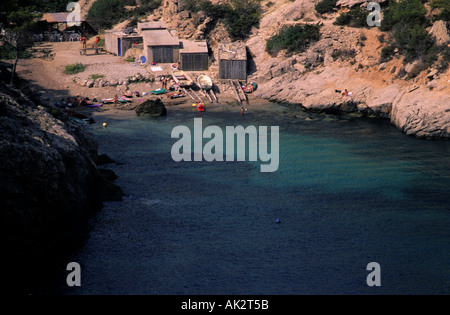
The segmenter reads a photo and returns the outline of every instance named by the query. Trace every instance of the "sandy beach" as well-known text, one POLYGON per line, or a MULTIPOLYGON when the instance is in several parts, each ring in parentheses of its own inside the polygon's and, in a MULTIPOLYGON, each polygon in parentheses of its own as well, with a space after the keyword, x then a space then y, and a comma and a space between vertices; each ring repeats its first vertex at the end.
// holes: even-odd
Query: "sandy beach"
MULTIPOLYGON (((140 97, 134 97, 132 101, 124 104, 104 104, 99 108, 87 108, 79 106, 74 109, 80 112, 87 113, 112 109, 117 109, 116 113, 120 114, 120 110, 132 110, 140 103, 148 99, 157 97, 148 92, 162 87, 162 83, 159 79, 159 73, 149 73, 148 68, 125 61, 123 58, 106 53, 95 55, 79 55, 80 42, 57 42, 55 43, 39 43, 35 45, 35 53, 33 58, 20 60, 17 69, 18 75, 29 83, 40 95, 41 100, 48 106, 53 106, 62 99, 79 96, 93 99, 112 98, 116 95, 121 96, 128 86, 130 91, 139 91, 140 97), (86 87, 74 82, 74 78, 86 78, 93 74, 100 74, 107 78, 116 78, 119 82, 139 73, 156 79, 152 82, 131 82, 127 85, 96 87, 86 87), (78 74, 69 75, 64 73, 65 66, 78 62, 87 66, 85 71, 78 74), (145 91, 148 95, 142 95, 145 91)), ((255 107, 271 103, 266 100, 258 98, 251 94, 247 94, 249 103, 244 102, 240 105, 232 89, 222 92, 217 87, 216 94, 218 101, 211 101, 203 95, 202 99, 206 106, 207 110, 224 109, 234 110, 239 114, 242 106, 255 109, 255 107)), ((191 107, 194 102, 189 96, 171 99, 164 95, 159 95, 165 106, 168 107, 168 111, 191 107)))

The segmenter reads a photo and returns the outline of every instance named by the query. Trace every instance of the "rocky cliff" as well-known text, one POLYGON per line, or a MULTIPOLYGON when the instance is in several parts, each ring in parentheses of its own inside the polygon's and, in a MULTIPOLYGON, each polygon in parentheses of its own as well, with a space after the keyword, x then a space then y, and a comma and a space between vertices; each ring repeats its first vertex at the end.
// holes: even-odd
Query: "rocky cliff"
MULTIPOLYGON (((257 67, 248 79, 258 83, 259 87, 255 94, 260 97, 278 102, 300 104, 307 110, 335 113, 350 112, 390 119, 397 127, 408 134, 424 137, 450 138, 450 72, 448 68, 443 74, 433 69, 422 69, 419 62, 404 65, 402 57, 398 55, 389 62, 380 61, 381 49, 387 45, 383 41, 385 34, 376 28, 354 28, 332 25, 338 13, 321 16, 315 13, 314 6, 317 1, 297 0, 279 6, 266 13, 261 22, 260 28, 246 42, 257 67), (282 51, 276 56, 269 55, 265 50, 266 41, 284 25, 290 25, 298 23, 321 23, 321 39, 309 47, 303 54, 288 54, 282 51), (352 95, 343 97, 341 93, 347 89, 352 95)), ((437 34, 437 39, 448 43, 446 27, 438 27, 443 22, 437 21, 434 26, 438 31, 429 30, 433 34, 437 34)), ((338 1, 343 6, 351 6, 369 1, 338 1)))
POLYGON ((39 277, 43 276, 63 254, 86 236, 88 228, 88 219, 96 210, 100 209, 103 200, 120 200, 122 196, 121 189, 104 178, 97 167, 97 144, 80 129, 69 121, 65 123, 49 114, 45 108, 37 105, 20 91, 1 84, 0 89, 0 128, 2 132, 0 138, 0 199, 3 260, 3 285, 8 289, 28 293, 32 291, 33 286, 39 277))

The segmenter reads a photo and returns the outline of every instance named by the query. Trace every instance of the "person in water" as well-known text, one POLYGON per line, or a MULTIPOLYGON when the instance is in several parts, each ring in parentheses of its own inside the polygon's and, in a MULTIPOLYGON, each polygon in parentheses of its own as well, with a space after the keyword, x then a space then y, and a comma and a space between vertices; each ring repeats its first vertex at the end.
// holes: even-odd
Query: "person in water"
POLYGON ((245 113, 245 109, 242 105, 241 110, 241 114, 244 118, 245 113))

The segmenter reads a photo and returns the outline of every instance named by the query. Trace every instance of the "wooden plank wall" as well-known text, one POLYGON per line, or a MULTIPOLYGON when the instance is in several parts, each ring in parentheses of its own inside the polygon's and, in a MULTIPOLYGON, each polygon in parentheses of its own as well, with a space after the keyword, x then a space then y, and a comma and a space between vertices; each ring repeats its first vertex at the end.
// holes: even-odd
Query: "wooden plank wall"
POLYGON ((246 80, 247 78, 247 64, 245 60, 220 60, 219 63, 219 78, 222 79, 231 79, 246 80))
POLYGON ((181 54, 181 68, 182 70, 191 71, 198 71, 207 70, 209 65, 209 59, 208 54, 199 54, 190 53, 188 54, 181 54))

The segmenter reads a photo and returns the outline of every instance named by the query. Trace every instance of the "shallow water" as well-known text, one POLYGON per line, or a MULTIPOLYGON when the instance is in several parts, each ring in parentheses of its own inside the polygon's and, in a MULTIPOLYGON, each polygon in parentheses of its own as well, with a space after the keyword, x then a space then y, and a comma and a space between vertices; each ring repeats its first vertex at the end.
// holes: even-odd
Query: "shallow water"
POLYGON ((201 115, 191 109, 168 109, 168 116, 156 119, 136 117, 134 112, 100 112, 95 115, 96 124, 89 126, 100 144, 99 153, 106 153, 120 164, 107 166, 120 175, 116 182, 127 194, 122 202, 108 202, 93 220, 93 229, 84 247, 71 258, 82 265, 82 286, 75 288, 62 287, 61 292, 67 294, 448 294, 450 290, 450 167, 450 141, 420 140, 405 135, 385 121, 346 117, 307 114, 302 112, 283 114, 286 108, 273 103, 261 109, 251 109, 241 118, 239 108, 209 108, 202 114, 203 126, 216 125, 223 127, 233 125, 280 126, 280 162, 278 172, 260 173, 260 162, 173 162, 169 151, 176 140, 170 137, 172 128, 178 125, 193 126, 193 118, 201 115), (368 287, 366 265, 377 261, 381 267, 381 287, 368 287), (100 127, 103 121, 109 123, 107 128, 100 127))

